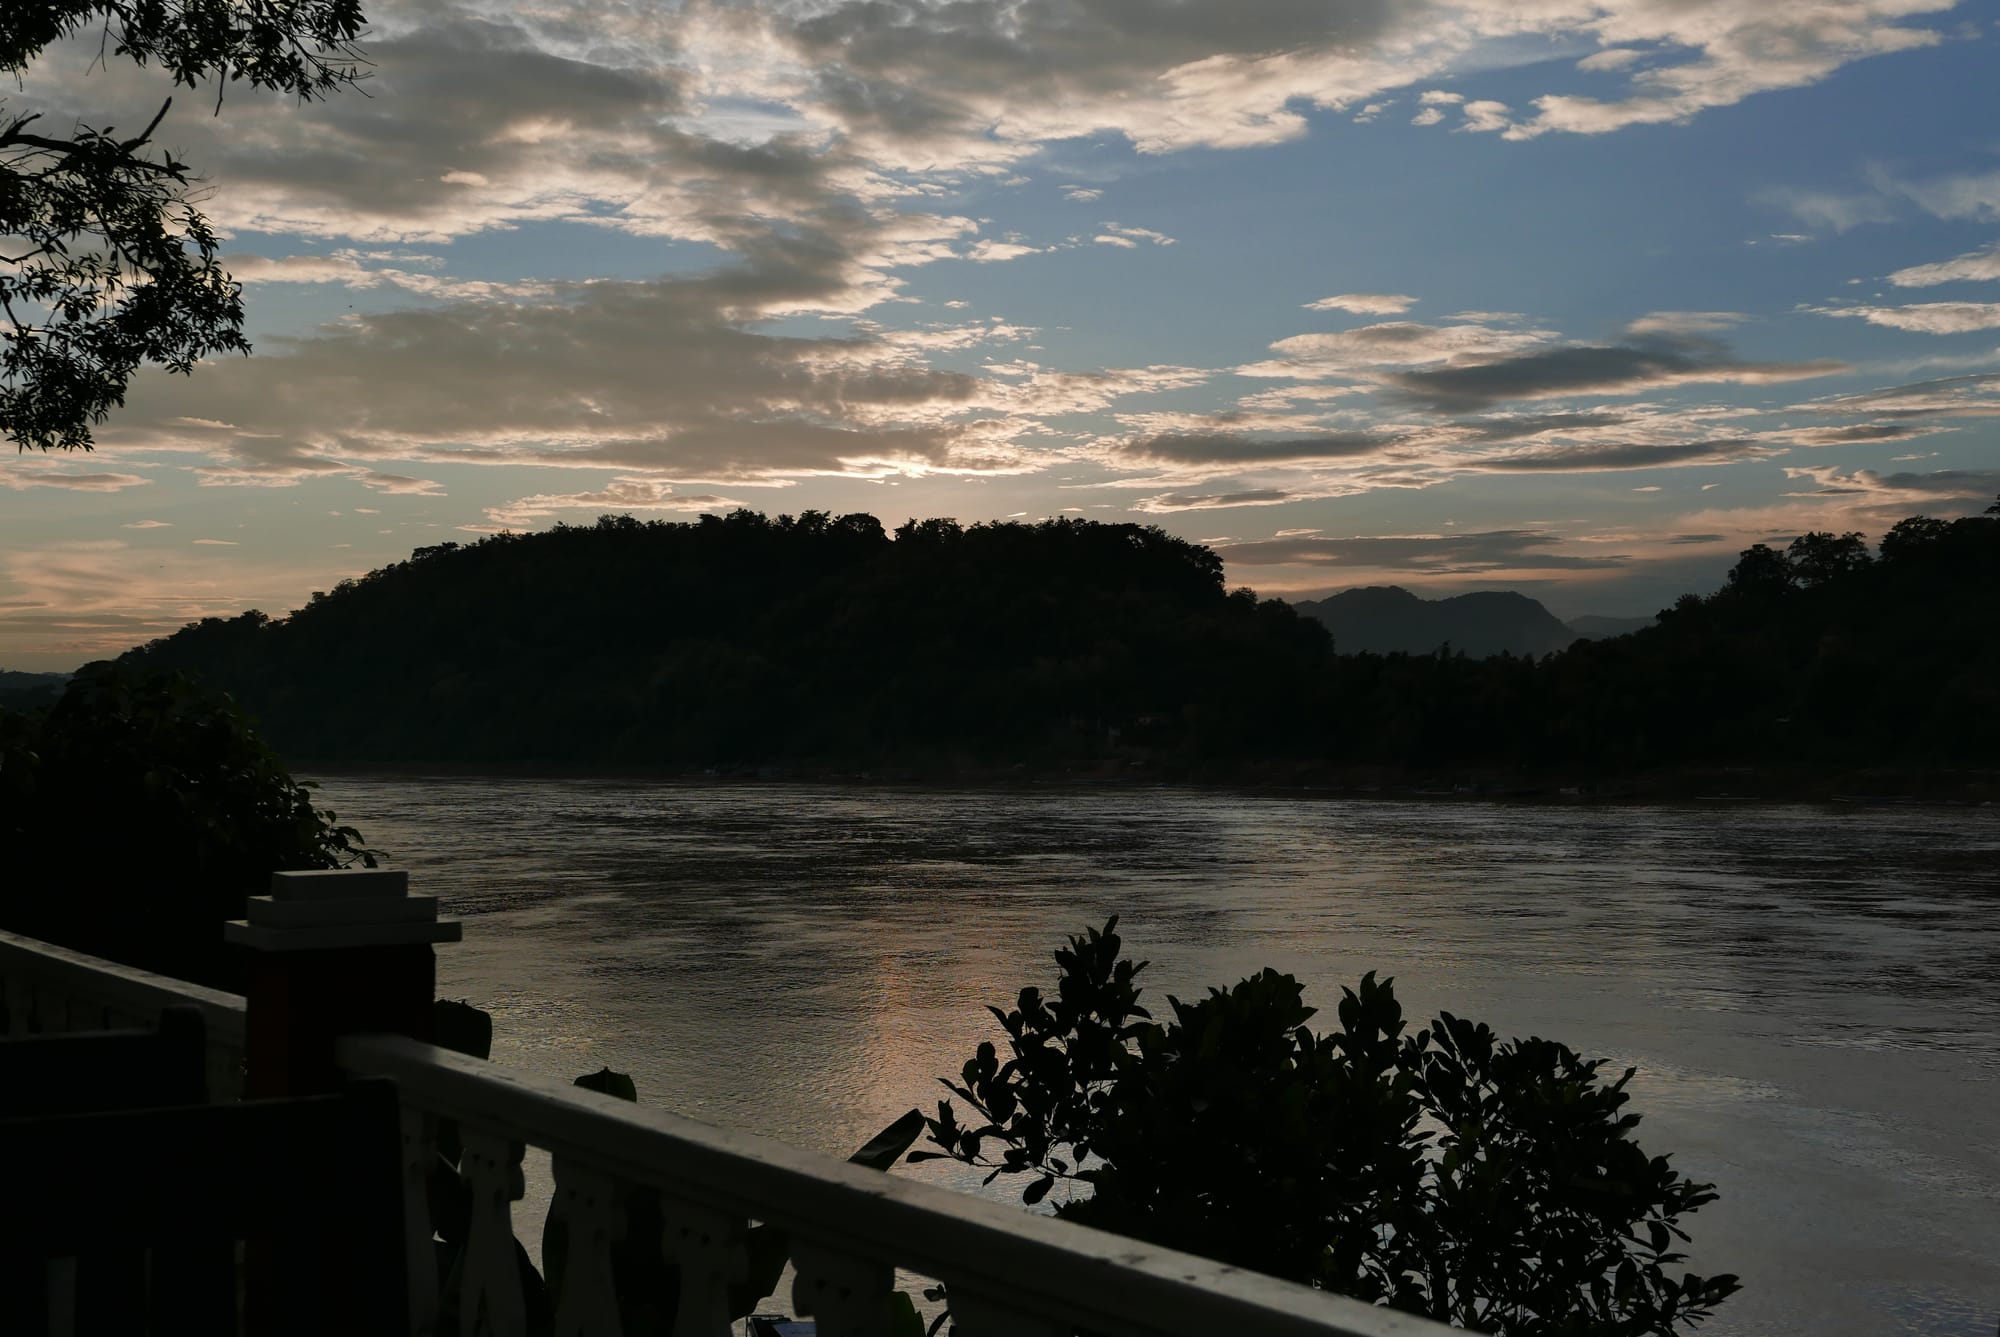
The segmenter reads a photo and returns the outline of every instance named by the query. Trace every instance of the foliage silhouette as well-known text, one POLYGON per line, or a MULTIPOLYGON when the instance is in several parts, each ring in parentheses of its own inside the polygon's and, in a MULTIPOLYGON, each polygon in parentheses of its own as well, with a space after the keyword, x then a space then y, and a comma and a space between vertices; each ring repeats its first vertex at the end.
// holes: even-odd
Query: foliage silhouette
MULTIPOLYGON (((0 432, 22 449, 90 449, 93 427, 122 402, 131 376, 148 361, 185 375, 205 355, 246 351, 241 290, 218 265, 216 235, 192 201, 192 168, 169 153, 152 154, 152 138, 171 105, 170 98, 137 135, 79 124, 66 134, 43 124, 41 112, 0 112, 0 313, 0 432)), ((45 47, 83 31, 101 27, 111 55, 164 70, 176 85, 193 88, 213 78, 218 98, 230 82, 311 99, 357 80, 362 69, 355 45, 364 23, 358 0, 250 0, 246 3, 161 4, 153 0, 10 0, 0 11, 0 73, 21 77, 45 47)))
POLYGON ((963 1125, 949 1100, 927 1124, 937 1152, 913 1152, 911 1160, 944 1157, 1027 1180, 1022 1201, 1037 1204, 1061 1181, 1089 1190, 1054 1206, 1059 1216, 1482 1331, 1521 1337, 1578 1334, 1666 1334, 1705 1317, 1738 1286, 1734 1277, 1668 1276, 1682 1217, 1716 1198, 1711 1185, 1690 1182, 1629 1140, 1640 1116, 1623 1111, 1631 1069, 1609 1084, 1565 1046, 1537 1038, 1499 1043, 1490 1029, 1447 1014, 1410 1036, 1389 982, 1368 975, 1341 999, 1338 1030, 1315 1036, 1296 979, 1268 970, 1190 1004, 1171 998, 1172 1020, 1154 1023, 1135 982, 1147 964, 1123 957, 1116 917, 1055 953, 1061 972, 1053 999, 1026 987, 1011 1010, 991 1009, 1007 1035, 1007 1058, 985 1042, 947 1088, 979 1117, 963 1125))
POLYGON ((1975 615, 2000 577, 2000 517, 1910 518, 1890 529, 1872 560, 1856 535, 1813 534, 1747 550, 1722 590, 1679 600, 1653 627, 1542 657, 1338 654, 1321 626, 1280 601, 1225 590, 1216 554, 1151 528, 1059 519, 1031 525, 909 521, 890 539, 871 515, 776 517, 742 511, 685 524, 605 517, 593 525, 431 547, 315 598, 288 618, 207 619, 130 654, 134 661, 193 671, 244 700, 285 754, 327 761, 744 767, 793 764, 932 769, 1087 766, 1209 776, 1271 764, 1559 770, 1567 777, 1749 763, 1830 776, 1843 766, 1986 766, 2000 747, 2000 620, 1975 615))
POLYGON ((223 944, 222 922, 243 916, 245 896, 266 891, 272 871, 375 864, 358 831, 313 804, 312 786, 293 780, 230 699, 172 673, 99 662, 77 672, 53 706, 21 714, 0 710, 0 837, 9 851, 8 875, 0 884, 0 923, 13 930, 160 973, 240 991, 242 962, 223 944))

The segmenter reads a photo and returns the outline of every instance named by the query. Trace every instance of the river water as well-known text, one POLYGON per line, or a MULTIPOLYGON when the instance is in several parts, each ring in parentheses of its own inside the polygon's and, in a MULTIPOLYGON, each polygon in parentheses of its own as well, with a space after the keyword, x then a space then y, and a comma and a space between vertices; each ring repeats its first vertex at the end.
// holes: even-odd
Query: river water
MULTIPOLYGON (((1184 789, 951 790, 772 786, 695 787, 644 782, 333 776, 320 796, 465 921, 465 942, 440 950, 440 994, 466 997, 495 1013, 495 1058, 564 1079, 605 1064, 634 1074, 643 1100, 842 1156, 911 1105, 930 1107, 977 1042, 997 1036, 985 1006, 1052 979, 1062 936, 1114 914, 1157 1004, 1272 966, 1297 975, 1326 1012, 1366 970, 1389 976, 1414 1023, 1443 1009, 1633 1067, 1639 1143, 1723 1195, 1690 1219, 1692 1268, 1740 1273, 1745 1286, 1702 1331, 1716 1336, 1992 1337, 2000 1323, 2000 811, 1736 806, 1565 808, 1375 802, 1184 789)), ((954 1166, 896 1170, 962 1187, 954 1166)))

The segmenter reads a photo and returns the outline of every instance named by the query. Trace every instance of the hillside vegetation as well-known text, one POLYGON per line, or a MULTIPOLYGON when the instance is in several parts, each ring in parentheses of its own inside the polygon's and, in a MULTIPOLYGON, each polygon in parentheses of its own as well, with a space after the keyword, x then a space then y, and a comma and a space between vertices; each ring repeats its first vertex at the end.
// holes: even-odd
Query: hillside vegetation
POLYGON ((129 655, 134 663, 190 670, 237 695, 284 754, 318 761, 625 764, 674 768, 752 765, 1030 767, 1092 759, 1107 765, 1317 764, 1599 770, 1748 764, 1792 768, 1989 766, 2000 738, 2000 648, 1992 592, 2000 578, 2000 518, 1908 519, 1883 537, 1878 556, 1860 535, 1806 534, 1784 551, 1752 547, 1716 594, 1684 597, 1649 628, 1541 657, 1336 654, 1323 627, 1282 602, 1226 591, 1216 555, 1153 528, 1060 519, 1031 525, 911 521, 890 537, 870 515, 777 517, 742 511, 683 524, 607 517, 593 525, 434 547, 319 596, 287 618, 208 619, 129 655))

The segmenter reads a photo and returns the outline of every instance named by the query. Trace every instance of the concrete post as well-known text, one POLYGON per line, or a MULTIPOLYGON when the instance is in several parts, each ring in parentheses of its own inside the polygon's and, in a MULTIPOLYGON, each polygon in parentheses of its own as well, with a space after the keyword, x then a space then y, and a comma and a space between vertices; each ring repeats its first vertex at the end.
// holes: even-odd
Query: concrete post
POLYGON ((405 871, 340 869, 274 873, 269 895, 249 897, 246 919, 228 923, 224 935, 252 952, 246 1023, 246 1097, 263 1098, 318 1094, 336 1089, 341 1082, 334 1061, 334 1042, 339 1035, 365 1032, 394 1033, 429 1041, 435 985, 435 944, 460 940, 461 923, 438 918, 435 896, 410 896, 405 871))

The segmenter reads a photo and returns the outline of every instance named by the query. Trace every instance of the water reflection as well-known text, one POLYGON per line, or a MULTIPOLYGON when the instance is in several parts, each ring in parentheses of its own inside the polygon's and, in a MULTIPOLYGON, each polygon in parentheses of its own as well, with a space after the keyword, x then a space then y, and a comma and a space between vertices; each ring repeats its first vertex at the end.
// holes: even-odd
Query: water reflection
POLYGON ((441 987, 493 1007, 500 1055, 564 1079, 604 1062, 634 1072, 646 1100, 842 1155, 906 1107, 936 1100, 936 1081, 992 1031, 982 1006, 1052 977, 1049 955, 1063 934, 1118 912, 1154 993, 1191 993, 1270 965, 1298 974, 1323 1009, 1367 969, 1393 976, 1410 1012, 1459 1011, 1513 1034, 1544 1034, 1635 1067, 1643 1142, 1726 1195, 1696 1219, 1700 1269, 1740 1271, 1748 1286, 1707 1332, 1991 1334, 2000 1311, 2000 1092, 2000 815, 1970 810, 1551 809, 1347 802, 1187 791, 955 792, 339 777, 324 797, 472 923, 441 961, 441 987))

